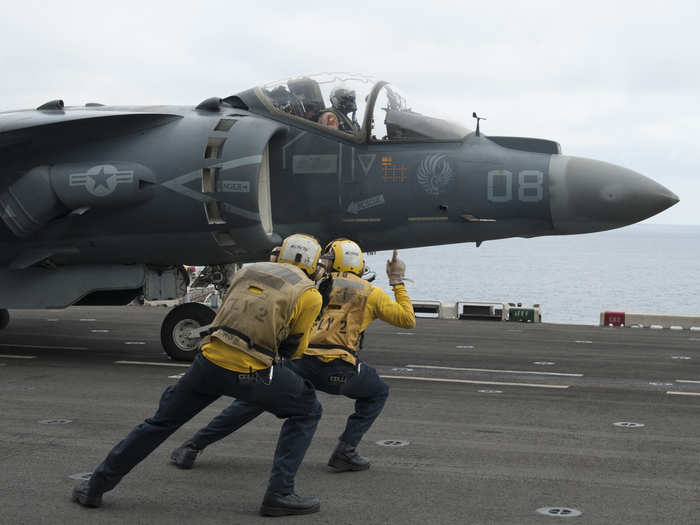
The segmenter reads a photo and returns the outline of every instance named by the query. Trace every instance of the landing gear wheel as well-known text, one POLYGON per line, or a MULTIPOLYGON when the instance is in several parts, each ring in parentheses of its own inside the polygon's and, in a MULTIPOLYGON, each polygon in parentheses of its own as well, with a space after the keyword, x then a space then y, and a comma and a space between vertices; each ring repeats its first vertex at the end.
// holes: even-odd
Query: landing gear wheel
POLYGON ((214 320, 215 312, 210 308, 200 303, 186 303, 177 306, 170 311, 163 321, 161 329, 161 341, 164 349, 171 359, 181 361, 192 361, 198 352, 200 337, 190 337, 190 332, 194 329, 208 325, 214 320))
POLYGON ((10 318, 9 311, 6 309, 0 309, 0 330, 4 329, 9 324, 10 318))

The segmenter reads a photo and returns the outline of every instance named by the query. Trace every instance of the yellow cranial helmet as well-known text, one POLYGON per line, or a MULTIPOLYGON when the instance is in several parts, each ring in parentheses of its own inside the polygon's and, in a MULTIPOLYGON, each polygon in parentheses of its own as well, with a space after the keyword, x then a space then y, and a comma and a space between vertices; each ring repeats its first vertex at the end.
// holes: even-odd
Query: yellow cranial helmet
POLYGON ((364 257, 362 251, 357 243, 348 239, 338 239, 331 242, 326 249, 326 253, 332 257, 332 270, 338 272, 350 272, 362 277, 364 270, 364 257))
POLYGON ((316 239, 310 235, 302 234, 294 234, 285 238, 280 249, 277 262, 293 264, 306 272, 311 277, 316 271, 322 248, 316 239))

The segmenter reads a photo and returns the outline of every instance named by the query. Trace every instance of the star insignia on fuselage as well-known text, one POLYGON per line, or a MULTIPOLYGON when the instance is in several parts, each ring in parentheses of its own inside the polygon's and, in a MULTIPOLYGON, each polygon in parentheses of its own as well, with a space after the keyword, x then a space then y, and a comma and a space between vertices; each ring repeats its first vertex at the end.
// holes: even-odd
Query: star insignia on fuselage
POLYGON ((93 180, 93 190, 97 191, 99 187, 104 187, 107 193, 111 192, 114 188, 110 186, 111 180, 109 180, 117 174, 115 173, 105 173, 105 166, 100 166, 98 172, 93 174, 87 175, 93 180))
POLYGON ((120 184, 126 184, 131 185, 134 181, 134 172, 130 170, 120 170, 115 166, 108 164, 103 164, 90 167, 86 172, 78 173, 73 173, 69 175, 69 184, 71 187, 82 186, 92 195, 96 197, 105 197, 111 195, 120 184))

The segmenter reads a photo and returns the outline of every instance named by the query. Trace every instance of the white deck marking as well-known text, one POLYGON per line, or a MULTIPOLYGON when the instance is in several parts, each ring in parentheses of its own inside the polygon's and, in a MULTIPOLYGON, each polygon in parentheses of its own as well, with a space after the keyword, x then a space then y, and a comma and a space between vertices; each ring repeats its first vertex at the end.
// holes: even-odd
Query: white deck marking
POLYGON ((174 363, 154 362, 130 361, 115 361, 114 364, 137 365, 159 366, 174 367, 188 367, 191 365, 189 364, 174 363))
POLYGON ((416 334, 412 332, 411 332, 397 332, 396 335, 405 335, 412 336, 416 334))
POLYGON ((495 369, 464 368, 458 367, 449 367, 429 365, 421 365, 407 364, 406 368, 417 368, 441 370, 464 371, 481 372, 498 373, 523 374, 557 376, 570 377, 583 377, 583 374, 573 373, 554 373, 550 372, 528 371, 505 370, 495 369))
POLYGON ((90 331, 92 332, 90 333, 108 333, 111 331, 107 329, 94 329, 90 331))
POLYGON ((35 356, 34 356, 14 355, 0 355, 0 358, 20 359, 34 359, 37 357, 35 356))
POLYGON ((573 342, 579 344, 592 344, 592 341, 588 340, 577 340, 573 342))
POLYGON ((1 347, 28 348, 39 349, 49 349, 72 350, 88 350, 88 347, 74 347, 56 346, 36 345, 14 344, 4 343, 0 343, 1 347))
POLYGON ((432 378, 409 376, 402 376, 380 375, 381 378, 390 379, 399 379, 419 381, 467 384, 494 385, 507 386, 528 387, 535 388, 558 389, 565 389, 569 388, 569 385, 554 385, 542 384, 520 383, 499 382, 453 379, 432 378))
POLYGON ((48 322, 57 322, 60 320, 57 318, 50 318, 45 320, 48 322))
POLYGON ((80 319, 80 322, 93 322, 97 321, 97 319, 91 318, 86 318, 84 319, 80 319))
POLYGON ((676 382, 681 383, 700 384, 700 380, 675 380, 676 382))
POLYGON ((671 395, 693 396, 700 396, 700 393, 692 392, 669 391, 668 392, 667 390, 666 394, 671 395))

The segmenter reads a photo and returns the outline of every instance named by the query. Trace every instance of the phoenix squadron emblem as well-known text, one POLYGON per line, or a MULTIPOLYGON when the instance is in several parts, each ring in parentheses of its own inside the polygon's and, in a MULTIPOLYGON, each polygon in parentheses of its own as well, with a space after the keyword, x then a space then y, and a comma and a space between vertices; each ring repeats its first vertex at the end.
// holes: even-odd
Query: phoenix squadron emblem
POLYGON ((454 173, 446 154, 434 154, 425 158, 419 165, 417 171, 417 178, 418 182, 423 188, 426 193, 433 195, 439 195, 453 179, 454 173))

